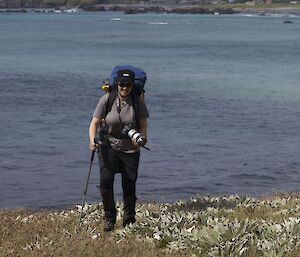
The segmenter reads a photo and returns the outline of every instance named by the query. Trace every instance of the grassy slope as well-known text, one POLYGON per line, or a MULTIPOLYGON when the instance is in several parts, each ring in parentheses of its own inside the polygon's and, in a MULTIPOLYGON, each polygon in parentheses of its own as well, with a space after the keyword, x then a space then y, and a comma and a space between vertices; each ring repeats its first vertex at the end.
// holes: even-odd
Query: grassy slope
MULTIPOLYGON (((135 257, 146 256, 171 256, 155 249, 150 243, 138 243, 133 239, 127 239, 117 244, 114 234, 106 233, 102 233, 98 238, 93 240, 91 230, 86 230, 86 227, 78 228, 78 218, 77 213, 67 218, 61 213, 47 212, 31 213, 25 210, 21 210, 5 211, 1 211, 0 244, 0 256, 18 256, 23 257, 30 256, 34 257, 41 256, 58 256, 71 257, 96 256, 119 257, 131 256, 135 257), (148 254, 143 254, 145 252, 148 254)), ((101 231, 99 222, 92 222, 90 226, 97 230, 101 231)))
POLYGON ((138 206, 137 211, 138 223, 124 230, 121 225, 122 204, 118 204, 119 214, 116 229, 113 233, 102 233, 102 221, 103 213, 101 205, 91 205, 84 208, 83 226, 79 226, 79 216, 80 212, 76 209, 63 211, 45 211, 31 212, 27 210, 1 210, 0 237, 0 256, 62 256, 66 257, 101 256, 142 256, 146 257, 155 256, 241 256, 245 257, 270 256, 300 257, 300 197, 278 197, 266 200, 232 196, 212 198, 200 197, 187 202, 178 202, 174 204, 142 204, 138 206))

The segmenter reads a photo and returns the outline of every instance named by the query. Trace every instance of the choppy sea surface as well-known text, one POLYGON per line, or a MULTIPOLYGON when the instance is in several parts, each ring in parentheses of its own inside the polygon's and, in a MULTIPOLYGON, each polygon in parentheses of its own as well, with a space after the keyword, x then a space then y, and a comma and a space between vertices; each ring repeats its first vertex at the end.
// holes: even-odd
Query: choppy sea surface
MULTIPOLYGON (((221 195, 234 194, 256 196, 268 195, 278 192, 299 191, 300 181, 300 20, 299 16, 201 15, 156 14, 126 15, 119 13, 88 13, 81 12, 68 14, 42 13, 18 13, 0 14, 0 203, 0 207, 63 207, 81 203, 91 154, 88 148, 88 128, 92 113, 102 93, 99 86, 102 80, 108 77, 113 66, 120 64, 129 64, 141 67, 149 74, 146 89, 146 100, 151 117, 149 121, 149 151, 142 150, 137 189, 139 199, 147 201, 175 201, 179 199, 188 199, 196 195, 221 195), (282 23, 287 19, 294 22, 290 24, 282 23)), ((98 159, 95 159, 87 197, 88 202, 100 201, 100 195, 96 187, 99 183, 98 159)), ((123 198, 118 174, 114 185, 117 199, 123 198)))

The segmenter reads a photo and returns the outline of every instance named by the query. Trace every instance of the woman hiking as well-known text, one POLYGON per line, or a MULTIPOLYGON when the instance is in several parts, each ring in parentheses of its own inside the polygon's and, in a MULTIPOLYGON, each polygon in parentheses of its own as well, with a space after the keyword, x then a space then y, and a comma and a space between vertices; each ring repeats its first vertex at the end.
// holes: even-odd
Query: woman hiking
POLYGON ((146 145, 147 139, 147 121, 149 114, 145 103, 143 97, 135 94, 133 89, 134 85, 134 73, 129 70, 122 70, 117 73, 115 83, 112 91, 106 94, 101 97, 92 118, 89 129, 89 137, 90 141, 89 148, 93 151, 99 147, 99 153, 98 151, 100 170, 100 188, 104 209, 104 231, 113 231, 116 221, 116 212, 113 186, 115 173, 121 173, 122 178, 123 200, 124 205, 123 222, 123 227, 135 221, 136 187, 140 153, 140 146, 146 145), (135 136, 131 138, 127 135, 130 130, 138 132, 139 141, 135 136), (98 145, 94 141, 99 126, 101 137, 98 145))

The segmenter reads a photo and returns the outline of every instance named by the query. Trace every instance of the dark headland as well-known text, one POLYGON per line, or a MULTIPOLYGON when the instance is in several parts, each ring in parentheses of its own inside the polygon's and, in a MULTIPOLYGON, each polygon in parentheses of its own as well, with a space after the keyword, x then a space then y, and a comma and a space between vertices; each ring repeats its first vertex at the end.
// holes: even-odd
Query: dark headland
POLYGON ((63 12, 88 11, 92 12, 103 11, 116 11, 123 12, 126 14, 149 13, 167 13, 190 14, 225 14, 252 13, 261 15, 274 14, 289 14, 300 15, 300 1, 281 2, 265 3, 266 0, 251 1, 240 3, 239 0, 227 0, 231 2, 216 0, 0 0, 0 12, 63 12))

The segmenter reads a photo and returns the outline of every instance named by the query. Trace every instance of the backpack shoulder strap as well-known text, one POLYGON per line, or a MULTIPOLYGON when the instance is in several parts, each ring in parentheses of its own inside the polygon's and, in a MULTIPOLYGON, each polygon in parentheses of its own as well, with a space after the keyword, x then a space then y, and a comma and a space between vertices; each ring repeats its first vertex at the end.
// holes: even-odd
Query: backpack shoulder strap
POLYGON ((133 92, 132 95, 132 104, 135 112, 136 122, 137 128, 139 128, 139 122, 137 116, 139 112, 139 98, 140 96, 138 94, 133 92))
MULTIPOLYGON (((118 94, 119 93, 115 90, 112 91, 107 94, 109 94, 108 99, 106 103, 106 113, 105 117, 111 110, 114 102, 118 94)), ((138 127, 139 129, 138 118, 137 120, 137 115, 139 111, 139 95, 135 93, 133 93, 131 94, 132 98, 132 104, 135 112, 136 118, 137 129, 138 127)))
POLYGON ((135 110, 136 112, 138 110, 139 96, 137 93, 132 93, 132 101, 133 107, 135 110))
POLYGON ((108 100, 106 104, 106 113, 105 117, 111 110, 115 99, 116 99, 118 92, 114 90, 108 93, 109 95, 108 100))

